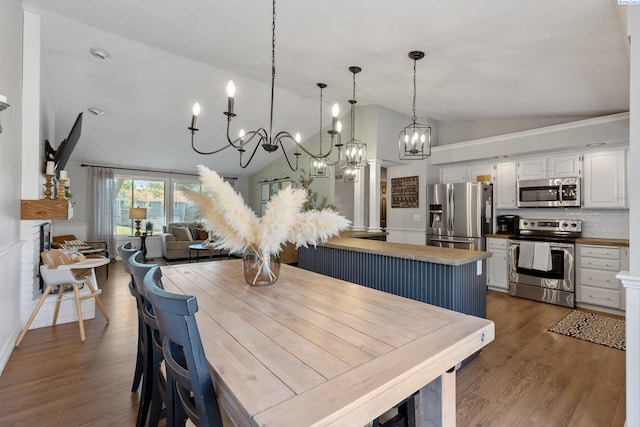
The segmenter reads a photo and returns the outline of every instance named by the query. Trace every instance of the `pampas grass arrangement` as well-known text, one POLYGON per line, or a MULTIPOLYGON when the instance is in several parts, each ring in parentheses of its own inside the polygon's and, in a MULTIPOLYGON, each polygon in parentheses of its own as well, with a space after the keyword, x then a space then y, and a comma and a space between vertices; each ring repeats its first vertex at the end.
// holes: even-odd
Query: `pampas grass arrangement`
POLYGON ((305 190, 289 187, 280 191, 267 203, 265 216, 260 218, 246 205, 240 195, 214 171, 200 164, 199 169, 200 179, 207 193, 199 193, 187 190, 183 190, 187 198, 191 200, 204 220, 207 228, 215 236, 214 247, 218 249, 224 249, 241 254, 246 248, 252 248, 265 263, 270 255, 278 255, 285 243, 290 242, 298 247, 318 244, 348 228, 351 224, 348 220, 331 209, 303 212, 302 208, 307 198, 305 190))

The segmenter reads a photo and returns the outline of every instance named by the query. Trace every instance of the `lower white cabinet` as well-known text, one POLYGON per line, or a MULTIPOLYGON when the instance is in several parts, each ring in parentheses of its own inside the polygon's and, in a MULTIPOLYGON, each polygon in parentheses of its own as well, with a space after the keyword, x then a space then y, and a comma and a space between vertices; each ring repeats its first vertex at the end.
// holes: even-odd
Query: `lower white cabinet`
POLYGON ((505 238, 487 238, 486 243, 487 251, 492 254, 487 263, 487 285, 490 289, 504 292, 508 292, 508 258, 507 260, 508 244, 509 240, 505 238))
POLYGON ((625 307, 624 289, 620 281, 615 277, 620 271, 628 270, 629 262, 628 247, 591 245, 576 244, 577 252, 576 287, 576 302, 596 306, 624 311, 625 307))

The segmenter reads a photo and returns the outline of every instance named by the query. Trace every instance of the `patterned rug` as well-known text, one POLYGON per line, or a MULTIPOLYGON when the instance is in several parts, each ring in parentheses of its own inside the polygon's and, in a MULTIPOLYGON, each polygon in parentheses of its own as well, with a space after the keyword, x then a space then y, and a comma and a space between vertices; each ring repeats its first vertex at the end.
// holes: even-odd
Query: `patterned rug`
POLYGON ((588 341, 594 343, 622 350, 626 350, 625 332, 625 320, 597 314, 574 310, 550 328, 549 331, 588 341))

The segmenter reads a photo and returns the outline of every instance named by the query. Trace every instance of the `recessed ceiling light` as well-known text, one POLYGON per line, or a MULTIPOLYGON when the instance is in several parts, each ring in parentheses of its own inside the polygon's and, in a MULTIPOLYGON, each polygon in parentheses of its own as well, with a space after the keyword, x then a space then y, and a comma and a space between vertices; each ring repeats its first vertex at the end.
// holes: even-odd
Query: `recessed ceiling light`
POLYGON ((94 107, 90 107, 86 110, 93 114, 97 116, 100 116, 104 114, 104 111, 98 108, 94 107))
POLYGON ((605 145, 605 143, 603 142, 600 142, 596 143, 592 143, 585 145, 588 147, 597 147, 605 145))
POLYGON ((95 58, 101 60, 105 60, 109 58, 110 54, 106 51, 102 49, 98 48, 91 48, 90 51, 91 55, 95 58))

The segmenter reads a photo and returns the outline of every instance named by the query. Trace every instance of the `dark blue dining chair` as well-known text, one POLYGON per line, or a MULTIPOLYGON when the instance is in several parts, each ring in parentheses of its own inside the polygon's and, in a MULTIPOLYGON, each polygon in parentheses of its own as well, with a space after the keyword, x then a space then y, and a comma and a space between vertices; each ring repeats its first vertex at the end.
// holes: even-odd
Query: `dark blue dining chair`
MULTIPOLYGON (((138 336, 136 362, 131 392, 135 392, 140 388, 143 371, 143 359, 144 361, 142 334, 143 322, 140 310, 136 301, 138 312, 138 336)), ((125 272, 131 275, 131 273, 128 260, 137 252, 137 249, 133 248, 131 242, 126 242, 117 248, 117 252, 122 262, 125 272)), ((128 286, 131 294, 137 299, 136 294, 132 289, 133 283, 133 277, 132 275, 128 286)))
POLYGON ((163 406, 166 402, 166 380, 160 366, 163 360, 162 349, 162 341, 153 309, 145 294, 143 284, 145 275, 153 268, 157 268, 161 277, 160 269, 154 264, 144 264, 144 254, 138 250, 134 257, 129 258, 128 263, 133 279, 133 290, 136 294, 143 323, 144 350, 143 379, 137 422, 138 427, 144 426, 147 418, 149 419, 148 425, 152 427, 157 426, 160 419, 167 415, 163 406))
POLYGON ((163 339, 163 351, 167 373, 167 389, 168 425, 184 425, 186 415, 196 426, 223 427, 222 420, 207 362, 202 345, 198 328, 194 314, 198 311, 197 299, 193 296, 171 293, 162 289, 160 280, 161 274, 159 268, 152 268, 143 280, 146 297, 153 307, 163 339))

